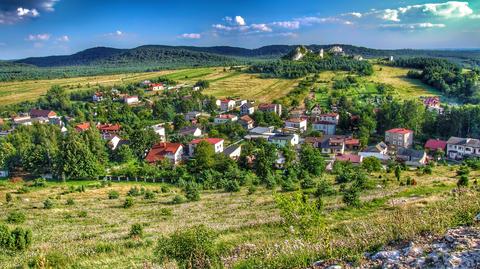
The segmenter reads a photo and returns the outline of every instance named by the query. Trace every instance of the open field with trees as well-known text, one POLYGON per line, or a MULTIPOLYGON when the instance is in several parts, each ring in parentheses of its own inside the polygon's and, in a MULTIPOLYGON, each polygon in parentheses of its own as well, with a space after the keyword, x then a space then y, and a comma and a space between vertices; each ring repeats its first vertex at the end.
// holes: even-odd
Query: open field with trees
MULTIPOLYGON (((23 227, 32 230, 33 240, 30 249, 11 256, 6 253, 0 254, 0 264, 4 268, 26 265, 60 267, 98 267, 117 268, 126 266, 136 268, 151 267, 158 263, 156 254, 157 242, 160 237, 170 235, 176 231, 204 225, 217 234, 218 252, 225 266, 240 268, 250 267, 275 268, 281 263, 290 268, 307 266, 316 260, 326 258, 346 258, 355 263, 362 259, 362 252, 378 248, 392 240, 407 240, 426 232, 440 234, 449 226, 470 223, 480 206, 478 193, 470 189, 457 189, 456 167, 440 166, 435 168, 431 175, 415 171, 402 172, 402 179, 415 179, 415 185, 404 185, 405 180, 397 181, 393 173, 374 172, 370 175, 369 186, 360 196, 361 202, 360 206, 349 206, 344 204, 338 185, 332 175, 314 179, 316 183, 327 179, 334 193, 324 196, 319 220, 302 227, 290 220, 284 211, 288 209, 280 206, 279 197, 296 196, 292 193, 260 187, 254 192, 243 187, 239 192, 205 191, 200 192, 200 200, 177 204, 171 203, 176 195, 183 193, 182 189, 159 183, 123 182, 102 183, 98 181, 69 181, 65 183, 50 182, 36 186, 29 183, 0 181, 1 211, 5 213, 0 221, 12 227, 23 227), (142 228, 141 236, 131 236, 133 224, 140 224, 142 228), (25 215, 25 219, 17 222, 8 218, 15 212, 25 215), (313 229, 307 237, 297 235, 298 229, 313 229), (124 209, 125 199, 133 198, 133 206, 124 209), (322 240, 329 240, 331 249, 326 252, 317 250, 327 247, 322 240), (51 201, 51 208, 45 208, 46 199, 51 201), (12 197, 9 202, 4 201, 8 192, 12 197), (138 193, 131 190, 137 188, 138 193)), ((307 188, 303 191, 310 194, 314 201, 315 188, 307 188)), ((479 172, 470 172, 470 178, 479 177, 479 172)))

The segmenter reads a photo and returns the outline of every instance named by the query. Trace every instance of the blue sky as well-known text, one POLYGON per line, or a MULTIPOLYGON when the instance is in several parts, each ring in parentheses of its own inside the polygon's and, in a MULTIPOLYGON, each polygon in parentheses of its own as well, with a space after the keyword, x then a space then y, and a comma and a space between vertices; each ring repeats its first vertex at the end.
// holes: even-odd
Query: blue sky
POLYGON ((294 1, 280 0, 206 1, 128 0, 0 0, 0 59, 13 59, 31 56, 70 54, 93 46, 104 46, 127 48, 149 44, 212 46, 217 44, 252 48, 273 44, 322 44, 339 43, 359 45, 376 48, 480 48, 480 1, 390 0, 375 1, 359 0, 298 0, 294 1))

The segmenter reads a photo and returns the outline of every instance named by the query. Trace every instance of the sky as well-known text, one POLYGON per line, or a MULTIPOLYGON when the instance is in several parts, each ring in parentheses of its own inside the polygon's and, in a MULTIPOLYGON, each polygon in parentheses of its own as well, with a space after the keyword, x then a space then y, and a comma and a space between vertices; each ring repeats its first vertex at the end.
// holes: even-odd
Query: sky
POLYGON ((216 46, 223 45, 252 48, 275 44, 328 44, 339 43, 386 49, 405 48, 433 49, 438 48, 480 48, 480 0, 461 1, 383 0, 245 0, 241 1, 233 0, 185 0, 179 1, 159 0, 0 0, 0 59, 17 59, 27 57, 71 54, 91 47, 104 46, 119 48, 130 48, 148 44, 169 45, 216 46))

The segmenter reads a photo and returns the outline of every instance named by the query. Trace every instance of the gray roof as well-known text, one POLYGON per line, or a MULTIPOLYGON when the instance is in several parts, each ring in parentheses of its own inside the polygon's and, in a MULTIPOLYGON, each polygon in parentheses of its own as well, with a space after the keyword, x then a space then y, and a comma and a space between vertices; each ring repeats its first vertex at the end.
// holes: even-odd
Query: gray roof
POLYGON ((179 130, 178 133, 184 135, 189 134, 193 134, 198 128, 199 130, 199 128, 195 126, 190 126, 192 127, 185 127, 179 130))
POLYGON ((252 134, 257 134, 272 133, 274 129, 273 127, 256 127, 252 129, 248 132, 252 134))
POLYGON ((238 144, 236 145, 232 145, 224 149, 223 153, 227 156, 231 155, 231 154, 237 150, 237 149, 242 147, 242 146, 238 144))
POLYGON ((412 158, 421 158, 426 154, 425 151, 421 150, 417 150, 405 148, 398 148, 397 153, 397 155, 406 156, 408 156, 412 158))
POLYGON ((470 138, 451 137, 448 139, 447 144, 456 145, 461 145, 471 147, 480 147, 480 140, 471 138, 470 138))
POLYGON ((277 140, 285 140, 289 141, 293 139, 295 136, 292 134, 276 134, 270 137, 270 140, 274 139, 277 140))

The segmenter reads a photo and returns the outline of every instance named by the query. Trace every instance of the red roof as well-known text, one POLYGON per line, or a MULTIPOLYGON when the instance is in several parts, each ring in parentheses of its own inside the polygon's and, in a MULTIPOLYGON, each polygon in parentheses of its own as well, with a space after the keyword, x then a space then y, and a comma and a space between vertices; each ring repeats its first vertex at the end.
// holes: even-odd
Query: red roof
POLYGON ((39 117, 53 117, 57 115, 56 112, 55 112, 51 110, 32 109, 31 108, 29 115, 34 118, 39 117))
POLYGON ((102 97, 103 95, 103 93, 101 92, 96 92, 94 95, 98 97, 102 97))
POLYGON ((97 124, 97 129, 101 131, 108 132, 118 132, 120 130, 121 126, 118 124, 99 124, 98 126, 97 124))
POLYGON ((217 143, 225 141, 223 140, 225 139, 217 138, 205 138, 201 139, 194 139, 189 143, 194 145, 199 143, 203 141, 204 141, 212 145, 216 145, 217 143))
POLYGON ((253 122, 253 120, 249 115, 245 115, 241 117, 240 120, 244 121, 245 122, 253 122))
POLYGON ((266 109, 273 108, 277 106, 276 104, 261 104, 257 107, 260 109, 266 109))
POLYGON ((234 101, 229 99, 224 99, 220 101, 222 102, 220 103, 226 103, 234 101))
POLYGON ((230 114, 223 114, 218 116, 215 118, 224 119, 232 119, 237 117, 237 116, 230 114))
POLYGON ((75 129, 78 131, 85 131, 89 129, 90 128, 90 124, 89 122, 86 122, 79 124, 75 126, 75 129))
POLYGON ((146 162, 153 163, 164 159, 166 155, 170 154, 174 154, 178 152, 178 151, 182 146, 182 144, 178 143, 174 143, 162 142, 153 146, 151 150, 150 150, 145 158, 146 162))
POLYGON ((389 133, 404 134, 410 133, 413 133, 413 131, 408 129, 402 128, 393 128, 395 129, 391 129, 385 132, 389 133))
POLYGON ((440 149, 445 150, 446 146, 447 146, 447 142, 442 140, 434 139, 430 139, 426 142, 425 147, 426 149, 435 150, 436 150, 440 149))
POLYGON ((360 143, 359 139, 349 138, 348 138, 344 140, 345 144, 348 145, 359 145, 360 143))
POLYGON ((335 156, 336 161, 344 162, 359 163, 361 162, 362 158, 362 157, 358 155, 348 154, 340 154, 335 156))

